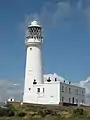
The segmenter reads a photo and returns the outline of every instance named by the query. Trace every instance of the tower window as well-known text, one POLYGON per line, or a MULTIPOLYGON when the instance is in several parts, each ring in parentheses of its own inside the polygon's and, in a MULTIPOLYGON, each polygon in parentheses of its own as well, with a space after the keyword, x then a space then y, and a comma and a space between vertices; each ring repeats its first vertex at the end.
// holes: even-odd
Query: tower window
POLYGON ((32 88, 29 88, 29 92, 31 89, 32 88))
POLYGON ((37 92, 39 93, 40 92, 40 88, 37 88, 37 92))
POLYGON ((29 49, 32 50, 32 48, 29 49))
POLYGON ((33 84, 37 84, 36 80, 34 78, 34 80, 33 84))

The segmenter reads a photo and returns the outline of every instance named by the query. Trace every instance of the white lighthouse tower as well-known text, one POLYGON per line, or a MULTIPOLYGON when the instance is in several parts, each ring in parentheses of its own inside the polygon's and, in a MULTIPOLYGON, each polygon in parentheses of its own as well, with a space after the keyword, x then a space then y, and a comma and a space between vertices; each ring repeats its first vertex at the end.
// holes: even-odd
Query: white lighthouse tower
POLYGON ((26 62, 25 79, 24 90, 23 99, 23 103, 43 104, 51 104, 53 105, 61 103, 73 104, 78 105, 82 103, 83 105, 85 102, 85 88, 79 87, 81 86, 76 86, 65 80, 64 78, 60 77, 56 74, 52 74, 44 75, 44 79, 43 77, 42 64, 42 58, 41 54, 42 50, 42 45, 43 41, 42 34, 42 28, 38 22, 36 21, 32 21, 30 25, 29 24, 28 29, 25 41, 26 47, 26 54, 27 52, 26 58, 26 62))
POLYGON ((24 92, 23 99, 25 102, 27 98, 29 93, 30 93, 30 91, 33 87, 33 86, 37 84, 41 84, 43 83, 43 79, 42 64, 42 57, 41 53, 42 49, 42 45, 43 41, 42 36, 42 28, 38 22, 34 20, 34 21, 31 22, 31 24, 29 24, 28 28, 25 42, 26 46, 26 68, 25 75, 25 79, 24 92))

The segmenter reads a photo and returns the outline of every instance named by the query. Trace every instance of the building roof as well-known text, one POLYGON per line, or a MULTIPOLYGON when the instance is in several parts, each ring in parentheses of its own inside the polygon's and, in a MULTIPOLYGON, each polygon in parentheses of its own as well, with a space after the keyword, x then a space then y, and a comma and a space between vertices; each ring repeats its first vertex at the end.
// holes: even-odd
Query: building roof
POLYGON ((29 25, 28 27, 33 27, 33 26, 37 27, 41 27, 39 22, 35 20, 33 20, 29 25))
POLYGON ((59 82, 74 86, 76 87, 76 86, 81 88, 85 88, 84 87, 82 84, 78 83, 78 84, 70 82, 72 83, 70 84, 69 83, 69 81, 64 78, 60 76, 55 73, 53 74, 45 74, 44 77, 44 83, 47 83, 47 80, 50 76, 51 82, 52 84, 54 82, 55 84, 55 78, 57 78, 57 82, 59 82), (66 82, 64 82, 64 81, 65 81, 66 82))

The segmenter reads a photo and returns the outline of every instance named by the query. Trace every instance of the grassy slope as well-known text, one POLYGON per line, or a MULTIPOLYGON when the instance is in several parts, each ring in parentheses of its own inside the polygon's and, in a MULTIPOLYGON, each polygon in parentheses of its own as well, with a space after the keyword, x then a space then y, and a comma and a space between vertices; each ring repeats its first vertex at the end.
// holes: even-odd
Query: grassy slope
POLYGON ((13 117, 0 117, 0 120, 89 120, 90 118, 89 111, 90 113, 90 108, 85 107, 85 108, 82 109, 86 111, 83 111, 83 113, 80 113, 81 111, 79 113, 75 113, 75 111, 73 114, 74 109, 77 109, 74 107, 68 107, 52 106, 48 106, 38 105, 26 104, 22 105, 15 103, 10 106, 17 112, 21 112, 22 114, 22 112, 26 113, 26 116, 22 117, 20 117, 16 115, 13 117), (48 113, 46 112, 47 110, 48 112, 48 113))

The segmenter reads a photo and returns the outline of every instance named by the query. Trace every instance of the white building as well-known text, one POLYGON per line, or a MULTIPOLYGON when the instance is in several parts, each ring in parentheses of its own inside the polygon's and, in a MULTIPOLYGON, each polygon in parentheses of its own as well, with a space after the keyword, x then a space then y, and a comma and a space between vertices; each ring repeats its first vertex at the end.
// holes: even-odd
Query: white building
POLYGON ((8 98, 7 102, 14 102, 15 101, 14 98, 8 98))
POLYGON ((23 101, 25 103, 43 104, 58 104, 62 102, 76 104, 85 104, 85 90, 84 88, 72 85, 70 82, 66 81, 62 78, 58 76, 55 74, 51 75, 53 74, 44 75, 44 77, 43 78, 42 63, 42 58, 41 54, 42 48, 43 39, 42 36, 42 28, 38 22, 37 21, 33 21, 28 27, 28 29, 26 38, 25 42, 27 50, 26 63, 25 80, 24 90, 23 101))

